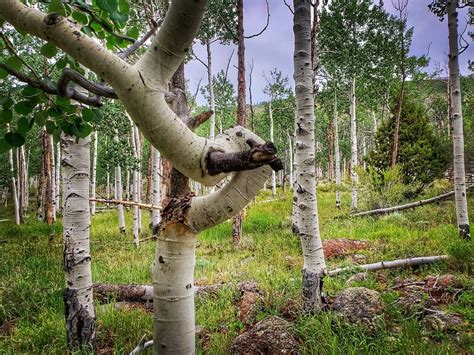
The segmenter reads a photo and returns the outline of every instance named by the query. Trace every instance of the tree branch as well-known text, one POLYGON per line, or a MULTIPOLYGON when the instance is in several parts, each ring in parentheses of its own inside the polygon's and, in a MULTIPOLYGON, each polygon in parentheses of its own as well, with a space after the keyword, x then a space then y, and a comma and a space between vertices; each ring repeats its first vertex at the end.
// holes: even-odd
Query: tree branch
POLYGON ((155 34, 157 30, 161 25, 163 21, 161 18, 160 20, 156 22, 153 19, 153 24, 154 26, 141 38, 128 47, 123 51, 118 54, 118 57, 124 59, 130 56, 131 55, 143 45, 149 38, 155 34))

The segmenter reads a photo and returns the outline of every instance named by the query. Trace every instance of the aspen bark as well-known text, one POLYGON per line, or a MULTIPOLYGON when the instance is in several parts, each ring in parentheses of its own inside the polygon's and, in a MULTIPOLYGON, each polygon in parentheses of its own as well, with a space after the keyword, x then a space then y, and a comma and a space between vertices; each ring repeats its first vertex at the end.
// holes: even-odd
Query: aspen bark
MULTIPOLYGON (((114 198, 117 200, 122 200, 123 191, 122 182, 122 175, 120 163, 115 166, 115 178, 114 198)), ((126 231, 124 211, 124 207, 122 204, 118 204, 117 207, 119 227, 119 233, 125 233, 126 231)), ((118 143, 118 132, 116 131, 114 139, 118 143)))
POLYGON ((66 279, 66 287, 64 295, 68 346, 71 351, 94 348, 96 334, 95 311, 94 312, 89 234, 90 222, 89 202, 90 148, 90 138, 80 139, 76 144, 76 137, 63 135, 61 139, 63 153, 63 203, 64 268, 66 279))
MULTIPOLYGON (((273 117, 272 100, 270 96, 269 105, 269 110, 270 130, 270 141, 274 142, 274 128, 273 117)), ((276 175, 275 171, 272 171, 272 176, 271 180, 272 184, 272 195, 273 197, 276 196, 276 175)))
POLYGON ((60 189, 61 179, 61 168, 60 170, 61 164, 61 149, 60 144, 58 141, 56 144, 56 151, 55 172, 55 177, 56 181, 55 186, 55 202, 57 211, 61 210, 60 199, 60 195, 61 187, 60 189))
POLYGON ((294 0, 294 24, 293 29, 295 38, 294 63, 295 94, 297 111, 296 126, 296 152, 295 156, 296 198, 296 204, 293 208, 297 208, 298 228, 298 234, 301 240, 304 258, 303 273, 303 308, 307 313, 317 312, 322 309, 322 281, 326 268, 322 244, 319 232, 318 214, 316 194, 315 166, 314 107, 313 72, 311 64, 311 2, 306 0, 294 0))
POLYGON ((291 137, 289 133, 287 133, 288 139, 288 145, 289 167, 289 180, 290 186, 293 190, 293 182, 294 178, 293 173, 293 146, 291 137))
POLYGON ((44 160, 45 187, 44 192, 44 221, 49 225, 53 224, 54 220, 54 216, 53 214, 54 210, 53 205, 53 188, 52 183, 53 179, 52 172, 52 151, 51 136, 45 132, 43 136, 44 160))
MULTIPOLYGON (((151 146, 152 164, 152 202, 151 200, 152 205, 158 206, 162 203, 161 196, 161 186, 162 184, 160 174, 161 163, 160 154, 158 150, 151 146)), ((151 225, 153 231, 157 227, 160 221, 160 214, 159 210, 153 209, 151 213, 151 225)))
MULTIPOLYGON (((140 231, 139 216, 139 210, 138 206, 133 206, 133 233, 134 241, 137 247, 139 246, 139 235, 140 231)), ((138 168, 135 168, 133 172, 133 181, 132 186, 133 200, 136 204, 140 202, 139 195, 139 173, 138 168)), ((135 131, 135 126, 133 122, 131 122, 131 126, 132 144, 135 156, 137 160, 139 159, 137 143, 135 131)))
POLYGON ((56 203, 56 162, 55 149, 53 137, 51 134, 49 137, 50 141, 51 151, 51 191, 52 209, 53 221, 56 221, 57 206, 56 203))
POLYGON ((351 203, 351 209, 358 209, 358 183, 359 179, 357 171, 358 163, 357 131, 356 112, 356 97, 355 88, 356 82, 354 77, 351 82, 350 97, 350 110, 351 128, 350 132, 351 140, 351 166, 350 168, 352 184, 351 203))
POLYGON ((338 117, 337 94, 335 89, 334 96, 334 118, 333 116, 334 122, 334 142, 335 164, 335 169, 336 191, 336 207, 341 209, 341 194, 340 190, 341 186, 341 171, 339 141, 339 130, 338 117))
POLYGON ((453 127, 453 139, 454 183, 457 224, 460 237, 467 240, 471 239, 466 192, 464 153, 464 142, 461 91, 458 55, 459 51, 458 44, 458 30, 457 26, 458 16, 457 9, 458 1, 450 0, 448 4, 449 54, 449 70, 451 93, 451 103, 453 127))
MULTIPOLYGON (((11 148, 8 153, 9 159, 9 164, 11 177, 12 193, 15 217, 15 224, 19 225, 20 223, 20 209, 18 195, 17 184, 15 176, 13 157, 13 151, 11 148)), ((7 130, 9 130, 9 124, 7 124, 7 130)))
MULTIPOLYGON (((92 175, 90 183, 90 192, 91 198, 95 199, 96 197, 96 186, 97 168, 98 146, 98 132, 94 130, 93 137, 93 149, 92 164, 91 171, 92 175)), ((90 203, 90 207, 91 215, 95 215, 96 209, 96 203, 93 199, 90 203)), ((109 198, 109 196, 106 197, 109 198)))

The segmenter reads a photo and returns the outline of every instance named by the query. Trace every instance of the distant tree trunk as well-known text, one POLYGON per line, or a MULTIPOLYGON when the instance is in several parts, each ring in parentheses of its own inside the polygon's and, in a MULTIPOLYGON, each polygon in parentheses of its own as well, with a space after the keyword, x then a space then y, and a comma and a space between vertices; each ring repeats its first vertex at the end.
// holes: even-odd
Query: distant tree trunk
POLYGON ((150 143, 149 148, 147 163, 147 182, 145 198, 145 203, 150 204, 151 204, 152 192, 152 164, 153 166, 151 150, 152 145, 150 143))
MULTIPOLYGON (((213 84, 212 71, 212 61, 211 44, 209 40, 206 42, 207 56, 207 65, 208 83, 209 87, 210 109, 211 111, 215 112, 215 101, 213 84)), ((213 113, 209 119, 210 127, 209 138, 214 140, 215 134, 215 113, 213 113)))
POLYGON ((335 181, 334 180, 334 145, 335 147, 334 138, 334 122, 330 121, 328 127, 327 131, 328 141, 328 180, 331 182, 335 181))
POLYGON ((25 155, 24 146, 22 146, 16 149, 17 154, 17 185, 18 191, 17 196, 19 205, 20 217, 20 222, 23 222, 25 216, 28 208, 28 179, 25 155))
POLYGON ((458 1, 452 0, 448 2, 448 18, 449 40, 449 70, 451 90, 451 99, 453 126, 454 178, 457 223, 460 237, 467 240, 471 239, 468 212, 465 177, 464 152, 463 120, 462 113, 461 90, 459 71, 458 55, 459 51, 458 44, 458 38, 457 19, 458 15, 457 10, 458 1))
POLYGON ((249 101, 250 109, 251 125, 251 129, 255 134, 256 128, 255 115, 253 102, 252 89, 252 77, 254 64, 253 63, 253 59, 250 65, 249 82, 249 101))
MULTIPOLYGON (((13 157, 13 151, 11 148, 8 153, 9 157, 9 164, 11 177, 12 195, 14 208, 15 218, 15 222, 18 226, 21 222, 20 217, 20 209, 18 195, 17 184, 15 176, 13 157)), ((7 130, 9 130, 9 124, 7 124, 7 130)))
MULTIPOLYGON (((122 184, 122 176, 120 163, 115 166, 115 174, 114 181, 115 185, 114 194, 114 198, 117 200, 122 200, 123 196, 122 189, 123 189, 122 184)), ((124 206, 120 203, 117 207, 118 214, 119 230, 120 233, 125 233, 126 231, 124 211, 124 206)), ((116 131, 114 139, 118 143, 118 131, 116 131)))
POLYGON ((44 135, 46 134, 44 126, 40 130, 39 137, 41 144, 41 157, 40 172, 38 182, 37 194, 36 211, 36 217, 38 221, 42 221, 44 218, 44 205, 45 183, 46 185, 45 176, 45 169, 44 146, 44 135))
POLYGON ((49 134, 48 135, 45 130, 43 137, 44 157, 45 190, 44 188, 44 221, 49 225, 53 224, 54 220, 53 209, 53 193, 52 178, 53 180, 52 171, 52 149, 51 138, 49 134))
POLYGON ((127 166, 126 173, 126 178, 125 193, 125 197, 124 195, 125 200, 129 201, 131 199, 130 190, 130 171, 128 167, 127 166))
POLYGON ((60 194, 61 188, 60 190, 61 182, 61 168, 60 170, 61 164, 61 149, 60 144, 58 141, 56 144, 56 150, 55 171, 55 177, 56 181, 55 186, 55 200, 57 211, 61 210, 60 199, 60 194))
POLYGON ((89 199, 90 149, 90 138, 80 139, 76 144, 76 137, 63 135, 61 140, 64 154, 62 171, 63 177, 63 208, 64 268, 66 279, 66 288, 64 294, 66 324, 67 330, 67 341, 70 351, 76 351, 82 349, 89 353, 94 347, 96 336, 96 322, 92 290, 92 279, 89 234, 90 226, 89 199))
POLYGON ((335 163, 335 169, 336 191, 336 207, 341 209, 341 190, 340 192, 341 184, 341 171, 340 160, 339 137, 338 111, 337 102, 337 94, 335 89, 334 96, 334 110, 333 114, 334 126, 334 141, 335 163))
MULTIPOLYGON (((98 132, 94 130, 93 137, 93 148, 92 167, 91 169, 92 175, 90 183, 90 194, 92 199, 96 199, 96 184, 97 168, 98 146, 98 132)), ((96 209, 96 202, 94 201, 90 201, 90 207, 91 215, 95 215, 96 209)))
MULTIPOLYGON (((161 205, 162 201, 161 196, 161 186, 162 184, 160 175, 161 165, 160 152, 152 146, 150 146, 152 158, 152 197, 151 204, 157 206, 161 205)), ((157 227, 160 221, 160 211, 156 209, 152 209, 151 214, 151 225, 153 231, 157 227)))
MULTIPOLYGON (((237 30, 238 52, 238 83, 237 106, 237 124, 243 127, 246 127, 247 116, 246 113, 246 94, 245 71, 245 54, 244 31, 244 15, 243 0, 237 0, 237 13, 238 21, 237 30)), ((243 229, 243 210, 239 214, 234 217, 232 231, 232 237, 234 246, 239 245, 243 229)))
POLYGON ((352 184, 351 205, 351 209, 358 209, 358 180, 359 180, 357 171, 358 161, 357 131, 356 114, 356 97, 355 88, 356 82, 354 77, 351 82, 350 97, 350 107, 351 129, 350 133, 351 135, 351 176, 352 184))
POLYGON ((297 112, 296 146, 297 152, 295 156, 296 178, 296 193, 297 199, 293 208, 298 209, 298 234, 301 240, 304 258, 303 273, 303 310, 308 313, 319 312, 322 308, 322 282, 326 268, 322 244, 319 232, 318 214, 316 194, 315 168, 314 105, 313 68, 307 64, 311 62, 311 5, 309 1, 301 0, 294 0, 294 24, 293 28, 295 37, 294 64, 295 93, 297 112))
MULTIPOLYGON (((274 142, 274 132, 273 113, 272 104, 272 100, 270 97, 269 104, 269 110, 270 130, 270 141, 274 142)), ((273 197, 276 196, 276 175, 275 171, 272 171, 272 180, 271 178, 272 186, 272 195, 273 197)))
MULTIPOLYGON (((134 241, 137 247, 139 246, 140 223, 139 218, 139 212, 140 210, 138 206, 133 206, 133 233, 134 241)), ((139 194, 140 193, 139 188, 140 183, 139 182, 139 168, 135 167, 133 174, 133 181, 132 185, 133 193, 133 201, 137 203, 141 202, 140 201, 139 194)), ((139 143, 136 139, 136 134, 135 130, 136 130, 135 124, 131 121, 131 130, 132 144, 135 157, 137 160, 140 159, 139 153, 139 149, 137 145, 139 143)))
POLYGON ((55 149, 53 137, 52 135, 49 136, 51 148, 51 193, 52 207, 53 221, 56 221, 57 206, 56 203, 56 162, 55 149))

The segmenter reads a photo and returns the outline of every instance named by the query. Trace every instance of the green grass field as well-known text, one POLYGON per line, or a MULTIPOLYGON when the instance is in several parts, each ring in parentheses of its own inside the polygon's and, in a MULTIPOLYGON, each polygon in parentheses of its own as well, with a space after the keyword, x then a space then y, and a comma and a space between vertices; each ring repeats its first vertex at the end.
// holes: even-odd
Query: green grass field
MULTIPOLYGON (((427 354, 468 353, 473 351, 474 299, 472 269, 474 255, 472 244, 460 241, 456 235, 454 203, 449 201, 379 218, 333 219, 346 212, 335 209, 334 192, 324 186, 318 194, 321 234, 323 239, 348 238, 370 241, 370 248, 356 253, 365 255, 367 263, 416 256, 446 254, 453 256, 448 262, 419 267, 415 269, 381 270, 368 275, 368 279, 355 284, 381 291, 384 305, 384 316, 373 330, 345 324, 328 312, 315 316, 298 316, 293 321, 304 353, 325 354, 427 354), (463 290, 452 303, 444 305, 446 312, 460 314, 466 320, 463 328, 455 334, 425 331, 416 315, 408 316, 401 312, 396 303, 399 293, 391 288, 400 279, 414 277, 421 279, 427 275, 439 275, 452 273, 461 284, 463 290)), ((225 354, 234 338, 243 330, 234 302, 237 282, 248 280, 257 280, 264 295, 263 308, 257 319, 270 315, 280 315, 288 301, 300 301, 302 259, 299 240, 291 234, 291 198, 288 191, 283 199, 268 203, 251 204, 246 220, 241 247, 234 249, 231 242, 231 224, 227 222, 200 235, 198 244, 195 277, 200 284, 223 284, 217 295, 196 299, 196 320, 203 335, 197 338, 198 353, 225 354)), ((60 221, 51 228, 30 218, 25 225, 16 226, 10 222, 0 222, 0 353, 66 353, 62 292, 64 285, 62 266, 62 239, 60 221), (54 230, 55 236, 51 241, 49 236, 54 230)), ((117 284, 150 284, 150 269, 155 249, 154 241, 146 241, 137 249, 131 241, 131 212, 127 212, 128 234, 119 235, 116 212, 112 210, 94 216, 91 228, 91 251, 94 282, 117 284)), ((145 333, 152 338, 152 314, 141 308, 121 309, 112 304, 96 305, 98 332, 98 349, 103 352, 128 353, 145 333)), ((330 298, 346 287, 347 274, 325 280, 324 293, 330 298)), ((348 257, 328 260, 328 268, 352 264, 348 257)), ((470 216, 474 219, 474 199, 470 197, 470 216)), ((258 196, 259 201, 271 198, 267 191, 258 196)), ((349 206, 349 194, 343 193, 343 205, 349 206)), ((148 225, 148 213, 144 212, 144 230, 148 225)))

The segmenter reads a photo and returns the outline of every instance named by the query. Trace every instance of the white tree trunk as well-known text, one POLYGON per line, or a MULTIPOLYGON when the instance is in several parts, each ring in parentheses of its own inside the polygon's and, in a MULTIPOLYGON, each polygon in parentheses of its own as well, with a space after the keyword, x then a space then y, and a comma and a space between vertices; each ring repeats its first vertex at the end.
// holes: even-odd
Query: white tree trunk
MULTIPOLYGON (((162 186, 161 177, 161 163, 160 154, 158 150, 151 146, 152 162, 152 202, 151 200, 152 205, 160 206, 161 202, 161 184, 162 186)), ((160 211, 154 208, 151 213, 151 223, 153 231, 160 221, 160 211)))
POLYGON ((61 164, 61 147, 59 141, 56 145, 56 151, 55 172, 55 177, 56 181, 55 186, 55 199, 56 207, 58 211, 61 210, 60 200, 61 182, 61 168, 60 170, 61 164))
POLYGON ((51 150, 51 190, 52 210, 53 220, 56 221, 56 215, 58 208, 56 204, 56 181, 57 183, 56 174, 56 160, 55 147, 53 137, 52 135, 49 135, 51 150))
POLYGON ((288 137, 288 147, 289 155, 289 179, 290 187, 293 188, 293 182, 294 178, 293 173, 293 148, 292 141, 291 137, 289 133, 287 133, 288 137))
POLYGON ((297 227, 302 246, 304 259, 303 272, 303 307, 306 312, 316 312, 321 310, 322 306, 321 290, 322 280, 326 268, 322 244, 319 231, 318 214, 316 194, 315 165, 315 143, 314 130, 315 118, 314 114, 313 73, 311 66, 311 6, 310 1, 294 0, 294 28, 295 41, 294 64, 295 93, 297 113, 296 123, 297 127, 296 132, 295 175, 296 179, 296 205, 292 206, 298 210, 297 216, 298 220, 297 227))
MULTIPOLYGON (((270 130, 270 141, 274 142, 274 132, 273 113, 272 104, 272 100, 270 97, 269 104, 269 110, 270 130)), ((272 171, 272 176, 271 180, 272 184, 272 195, 273 197, 276 196, 276 175, 275 171, 272 171)))
MULTIPOLYGON (((139 237, 140 231, 139 214, 140 210, 137 206, 133 206, 133 233, 134 241, 137 247, 139 246, 139 237)), ((139 195, 139 172, 136 168, 133 172, 133 180, 132 184, 133 200, 136 204, 140 202, 139 195)), ((132 145, 136 160, 139 159, 137 143, 135 130, 135 126, 133 122, 131 122, 131 127, 132 145)))
POLYGON ((210 108, 213 113, 209 119, 210 125, 210 129, 209 138, 214 140, 215 136, 215 101, 213 84, 212 71, 212 60, 211 45, 209 39, 206 43, 207 55, 207 70, 208 78, 209 92, 210 104, 210 108))
POLYGON ((130 188, 130 171, 127 167, 126 174, 125 191, 125 200, 127 200, 127 201, 131 199, 130 188))
POLYGON ((339 137, 338 117, 337 98, 337 94, 335 90, 334 101, 334 142, 335 164, 335 169, 336 191, 336 207, 341 209, 341 190, 340 192, 341 184, 341 164, 340 160, 339 137))
MULTIPOLYGON (((115 169, 115 177, 114 181, 115 185, 114 194, 114 198, 117 200, 122 200, 123 196, 122 189, 123 189, 122 184, 122 179, 121 166, 116 164, 115 169)), ((125 222, 124 210, 124 206, 120 203, 117 207, 118 214, 119 230, 120 233, 125 233, 126 229, 125 222)), ((115 142, 118 142, 118 133, 117 130, 114 138, 115 142)))
MULTIPOLYGON (((18 226, 20 223, 20 212, 18 194, 17 186, 14 169, 13 154, 13 149, 10 149, 8 153, 9 157, 9 162, 11 177, 12 190, 12 194, 14 209, 15 218, 15 222, 18 226)), ((7 130, 9 130, 9 124, 7 124, 7 130)))
MULTIPOLYGON (((90 183, 90 192, 91 198, 95 199, 96 197, 96 184, 97 168, 98 146, 98 132, 94 130, 93 139, 93 150, 92 167, 91 169, 92 175, 90 183)), ((90 204, 91 215, 94 215, 96 211, 96 202, 92 200, 90 204)), ((109 198, 108 194, 106 198, 109 198)))
POLYGON ((350 97, 350 109, 351 129, 350 133, 351 137, 351 176, 352 184, 351 205, 351 209, 358 209, 358 181, 359 179, 357 171, 358 161, 357 131, 356 112, 356 99, 355 88, 356 82, 354 77, 351 82, 350 97))
POLYGON ((194 279, 195 251, 197 235, 182 224, 170 223, 158 234, 157 249, 152 271, 154 290, 153 306, 154 310, 154 354, 195 354, 195 326, 194 303, 194 279))
POLYGON ((61 141, 63 152, 63 204, 64 268, 66 279, 66 287, 64 295, 68 345, 71 350, 76 350, 83 346, 93 346, 95 341, 95 313, 93 304, 91 262, 89 238, 90 218, 89 208, 90 138, 80 139, 76 144, 76 138, 71 136, 62 136, 61 141))
POLYGON ((458 55, 459 51, 458 46, 457 9, 458 1, 448 1, 448 19, 449 41, 450 54, 449 55, 449 70, 451 90, 451 100, 453 132, 453 151, 455 199, 457 222, 460 237, 464 239, 471 239, 470 231, 466 191, 464 156, 464 147, 463 124, 461 96, 461 87, 460 83, 458 55))

